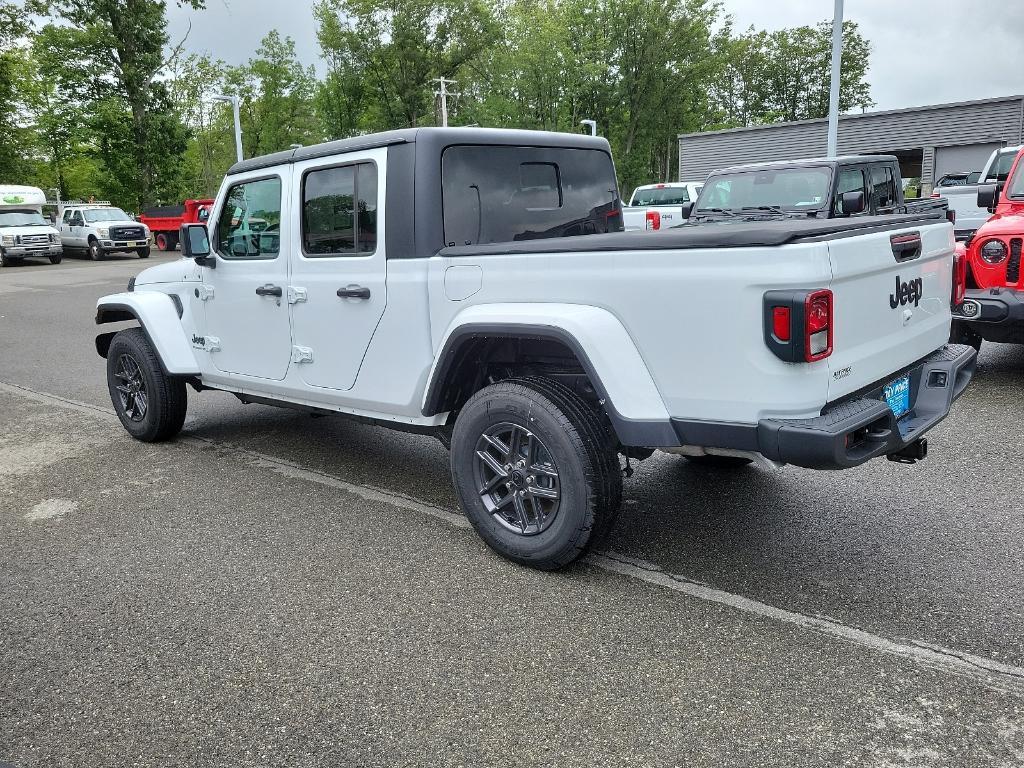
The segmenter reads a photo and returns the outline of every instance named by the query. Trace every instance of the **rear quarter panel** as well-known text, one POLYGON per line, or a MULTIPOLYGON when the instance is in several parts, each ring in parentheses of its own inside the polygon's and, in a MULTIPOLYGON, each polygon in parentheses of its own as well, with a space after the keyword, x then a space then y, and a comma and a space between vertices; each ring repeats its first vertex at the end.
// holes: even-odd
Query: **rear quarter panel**
MULTIPOLYGON (((827 244, 812 243, 769 248, 751 248, 594 252, 436 257, 431 280, 431 324, 435 354, 445 335, 466 307, 489 304, 550 302, 603 308, 621 323, 651 375, 668 412, 672 417, 750 423, 766 415, 801 417, 817 415, 827 396, 829 373, 828 362, 795 365, 782 362, 769 351, 763 339, 763 296, 766 291, 782 288, 826 288, 832 277, 827 244), (441 280, 448 266, 475 265, 481 270, 480 290, 459 301, 446 298, 441 280)), ((634 364, 625 359, 607 364, 634 364)))

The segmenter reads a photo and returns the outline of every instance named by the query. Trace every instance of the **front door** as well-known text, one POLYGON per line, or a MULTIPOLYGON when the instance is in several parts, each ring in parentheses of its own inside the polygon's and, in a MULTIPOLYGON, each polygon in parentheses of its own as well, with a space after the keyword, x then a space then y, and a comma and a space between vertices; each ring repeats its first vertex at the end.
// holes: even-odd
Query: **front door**
POLYGON ((306 385, 348 391, 354 385, 368 346, 386 307, 386 267, 383 237, 383 205, 387 149, 379 149, 346 156, 344 164, 309 161, 295 166, 292 200, 301 210, 300 252, 294 254, 292 278, 292 310, 294 342, 301 365, 298 372, 306 385))
POLYGON ((232 179, 210 237, 216 258, 216 269, 203 269, 203 284, 198 290, 205 296, 206 336, 193 338, 193 345, 208 352, 213 367, 222 372, 280 381, 286 376, 290 360, 291 342, 287 297, 290 219, 288 215, 287 194, 290 173, 241 176, 232 179))

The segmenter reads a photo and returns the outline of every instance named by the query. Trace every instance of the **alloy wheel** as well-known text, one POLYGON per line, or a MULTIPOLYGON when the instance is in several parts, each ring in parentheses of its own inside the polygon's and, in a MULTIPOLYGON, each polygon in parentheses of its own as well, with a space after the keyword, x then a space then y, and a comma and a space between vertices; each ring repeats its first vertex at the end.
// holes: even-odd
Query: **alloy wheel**
POLYGON ((116 385, 116 389, 119 394, 120 402, 126 416, 133 422, 142 422, 148 410, 148 396, 142 371, 138 363, 131 355, 122 354, 119 359, 115 377, 121 382, 116 385))

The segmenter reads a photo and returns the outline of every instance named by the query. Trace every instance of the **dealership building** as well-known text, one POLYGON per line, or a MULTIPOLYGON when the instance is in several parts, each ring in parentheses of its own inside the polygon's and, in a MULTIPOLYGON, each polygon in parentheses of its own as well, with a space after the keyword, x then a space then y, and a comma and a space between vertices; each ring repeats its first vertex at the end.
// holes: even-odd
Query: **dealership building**
MULTIPOLYGON (((889 154, 898 156, 903 178, 920 178, 924 192, 929 192, 936 179, 949 172, 980 170, 993 149, 1024 143, 1024 95, 902 109, 843 115, 838 120, 838 154, 889 154)), ((712 170, 738 164, 826 156, 827 119, 815 119, 679 135, 679 179, 684 180, 703 180, 712 170)))

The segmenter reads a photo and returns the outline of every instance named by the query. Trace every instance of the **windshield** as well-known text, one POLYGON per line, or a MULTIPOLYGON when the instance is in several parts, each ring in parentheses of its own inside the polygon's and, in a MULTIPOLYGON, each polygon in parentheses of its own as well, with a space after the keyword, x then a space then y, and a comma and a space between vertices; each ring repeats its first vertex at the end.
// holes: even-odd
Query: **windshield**
POLYGON ((631 202, 631 206, 650 206, 679 205, 690 202, 690 197, 685 187, 657 187, 653 188, 639 188, 635 190, 631 202))
POLYGON ((778 208, 788 211, 814 211, 827 204, 832 170, 826 167, 815 167, 753 170, 713 176, 704 186, 697 203, 697 211, 714 209, 732 210, 778 208))
POLYGON ((0 226, 5 227, 35 226, 42 225, 47 225, 50 223, 39 213, 32 210, 13 210, 9 211, 0 211, 0 226))
POLYGON ((1016 157, 1016 152, 1006 152, 1000 153, 996 161, 989 170, 987 177, 988 180, 1005 181, 1016 157))
POLYGON ((1024 162, 1020 162, 1017 166, 1007 186, 1007 196, 1013 198, 1024 198, 1024 162))
POLYGON ((125 212, 118 208, 103 208, 101 209, 88 209, 84 211, 84 217, 87 222, 124 221, 131 219, 125 212))

